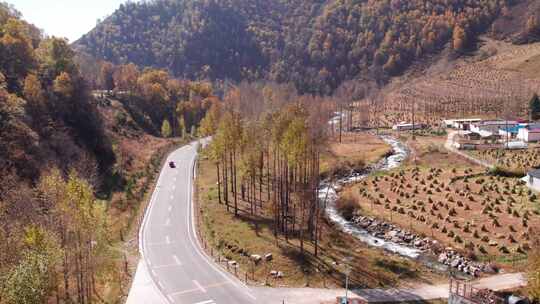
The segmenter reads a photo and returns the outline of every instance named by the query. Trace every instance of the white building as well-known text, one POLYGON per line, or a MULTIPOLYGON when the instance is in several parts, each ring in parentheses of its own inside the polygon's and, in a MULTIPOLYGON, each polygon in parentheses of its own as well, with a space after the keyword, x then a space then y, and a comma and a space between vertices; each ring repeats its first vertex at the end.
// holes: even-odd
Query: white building
POLYGON ((536 191, 540 191, 540 169, 535 169, 530 171, 529 171, 525 177, 522 180, 526 182, 528 187, 536 191))
POLYGON ((525 142, 535 142, 540 141, 540 128, 520 128, 518 132, 517 138, 525 142))
POLYGON ((520 150, 527 149, 528 147, 527 143, 520 141, 510 141, 512 142, 505 143, 504 146, 506 149, 515 150, 520 150))
POLYGON ((478 123, 482 120, 478 118, 470 118, 468 119, 451 119, 443 120, 443 125, 448 128, 451 128, 463 130, 469 130, 469 126, 474 123, 478 123))
POLYGON ((499 134, 499 129, 504 129, 516 127, 519 123, 516 121, 510 121, 495 120, 491 121, 482 121, 471 124, 470 130, 474 132, 480 133, 480 131, 487 131, 493 133, 499 134))
POLYGON ((400 123, 402 124, 397 124, 392 127, 392 129, 398 131, 402 131, 417 130, 426 128, 426 125, 422 124, 414 124, 414 125, 410 123, 400 123))

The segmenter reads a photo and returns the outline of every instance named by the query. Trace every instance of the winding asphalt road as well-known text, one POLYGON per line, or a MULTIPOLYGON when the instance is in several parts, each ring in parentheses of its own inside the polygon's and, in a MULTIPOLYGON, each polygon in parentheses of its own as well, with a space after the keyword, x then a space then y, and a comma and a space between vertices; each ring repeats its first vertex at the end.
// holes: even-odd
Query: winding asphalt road
POLYGON ((167 163, 162 170, 140 229, 140 251, 142 255, 128 299, 127 303, 153 303, 219 304, 236 303, 241 304, 256 303, 256 299, 247 286, 217 266, 213 262, 203 251, 195 234, 194 219, 194 211, 192 201, 194 172, 194 168, 199 142, 194 142, 175 151, 168 156, 167 163), (176 163, 176 168, 170 168, 168 164, 171 160, 176 163))

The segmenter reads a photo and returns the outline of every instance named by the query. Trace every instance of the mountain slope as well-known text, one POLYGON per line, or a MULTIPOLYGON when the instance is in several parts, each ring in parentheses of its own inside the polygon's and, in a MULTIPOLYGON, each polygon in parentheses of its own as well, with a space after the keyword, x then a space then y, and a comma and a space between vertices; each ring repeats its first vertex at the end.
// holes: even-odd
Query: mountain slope
POLYGON ((486 31, 497 16, 511 4, 520 1, 490 0, 431 0, 427 1, 331 0, 303 1, 269 0, 219 0, 158 0, 153 2, 127 3, 75 43, 77 47, 99 58, 118 63, 132 62, 138 65, 166 68, 176 75, 222 79, 229 78, 235 80, 265 78, 283 82, 293 82, 301 92, 329 93, 345 80, 361 77, 368 77, 383 81, 407 68, 415 60, 437 52, 449 42, 451 48, 458 52, 464 51, 473 44, 478 33, 486 31))

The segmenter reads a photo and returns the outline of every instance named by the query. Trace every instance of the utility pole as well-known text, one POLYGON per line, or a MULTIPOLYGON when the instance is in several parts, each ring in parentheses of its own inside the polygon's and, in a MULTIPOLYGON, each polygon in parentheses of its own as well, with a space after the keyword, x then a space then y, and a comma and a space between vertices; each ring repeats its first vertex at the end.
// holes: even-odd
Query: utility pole
POLYGON ((346 289, 345 294, 345 304, 347 304, 349 303, 348 298, 348 290, 349 280, 349 276, 351 272, 351 268, 350 263, 352 259, 351 257, 346 257, 343 259, 344 267, 344 272, 346 277, 345 286, 346 289))
POLYGON ((342 136, 343 118, 343 106, 340 101, 340 109, 339 113, 340 117, 339 122, 339 143, 342 143, 342 136))
POLYGON ((414 142, 415 138, 415 127, 416 129, 415 122, 415 100, 413 95, 412 106, 412 139, 414 142))

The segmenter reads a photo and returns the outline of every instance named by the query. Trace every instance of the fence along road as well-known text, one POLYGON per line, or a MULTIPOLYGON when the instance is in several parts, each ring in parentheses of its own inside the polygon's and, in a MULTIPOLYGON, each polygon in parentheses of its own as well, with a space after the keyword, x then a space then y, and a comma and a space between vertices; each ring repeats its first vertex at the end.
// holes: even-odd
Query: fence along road
POLYGON ((234 303, 241 304, 256 303, 256 298, 252 294, 249 288, 233 276, 221 269, 204 253, 196 236, 193 203, 192 199, 195 162, 197 155, 198 142, 194 142, 171 153, 168 157, 165 165, 162 169, 141 227, 139 240, 140 246, 141 258, 128 299, 127 304, 150 303, 164 303, 219 304, 234 303), (170 168, 168 164, 171 160, 176 164, 176 168, 170 168))

